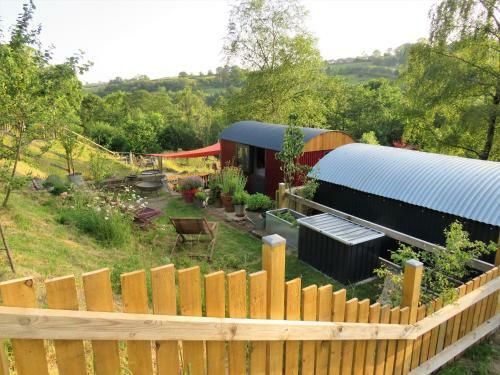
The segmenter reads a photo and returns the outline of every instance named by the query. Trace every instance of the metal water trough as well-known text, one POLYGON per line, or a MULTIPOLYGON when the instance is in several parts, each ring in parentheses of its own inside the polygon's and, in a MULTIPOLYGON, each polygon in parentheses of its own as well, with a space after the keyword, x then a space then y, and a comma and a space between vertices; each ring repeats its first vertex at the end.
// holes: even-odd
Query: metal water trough
POLYGON ((325 213, 304 218, 298 220, 299 227, 299 242, 298 251, 300 259, 336 280, 345 284, 353 283, 373 276, 373 271, 379 264, 378 258, 381 250, 382 239, 385 235, 379 232, 334 215, 325 213))

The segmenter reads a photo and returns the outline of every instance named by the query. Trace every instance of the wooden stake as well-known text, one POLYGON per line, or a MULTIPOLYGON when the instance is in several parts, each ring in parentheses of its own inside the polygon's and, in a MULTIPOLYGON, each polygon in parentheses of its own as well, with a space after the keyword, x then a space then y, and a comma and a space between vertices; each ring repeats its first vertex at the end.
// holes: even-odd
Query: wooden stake
POLYGON ((10 249, 7 243, 2 226, 1 222, 0 224, 0 237, 1 235, 3 245, 6 252, 8 262, 13 273, 16 273, 15 268, 11 254, 10 249))

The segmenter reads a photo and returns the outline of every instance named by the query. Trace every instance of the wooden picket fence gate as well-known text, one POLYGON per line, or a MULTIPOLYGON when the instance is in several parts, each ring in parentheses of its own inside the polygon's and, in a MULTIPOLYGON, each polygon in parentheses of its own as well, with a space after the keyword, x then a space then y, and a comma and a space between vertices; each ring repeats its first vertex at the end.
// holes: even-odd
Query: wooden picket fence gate
POLYGON ((122 312, 116 312, 108 269, 86 273, 82 277, 86 311, 81 310, 75 276, 69 276, 45 280, 47 308, 38 308, 34 282, 30 277, 0 283, 0 338, 11 340, 13 357, 0 350, 0 375, 9 374, 9 367, 19 374, 84 374, 91 372, 98 374, 226 374, 386 374, 429 373, 445 363, 499 326, 500 316, 496 314, 500 279, 495 268, 459 287, 459 299, 446 307, 439 298, 426 306, 418 304, 423 267, 420 262, 410 261, 405 268, 402 306, 393 308, 356 299, 346 300, 346 289, 334 291, 331 285, 302 287, 300 277, 285 282, 285 242, 280 236, 274 235, 263 238, 262 259, 263 270, 249 275, 243 270, 226 274, 221 270, 201 277, 199 267, 177 270, 171 264, 151 269, 152 313, 150 311, 146 272, 142 270, 121 275, 121 296, 122 312), (54 345, 57 370, 47 362, 47 350, 54 345))

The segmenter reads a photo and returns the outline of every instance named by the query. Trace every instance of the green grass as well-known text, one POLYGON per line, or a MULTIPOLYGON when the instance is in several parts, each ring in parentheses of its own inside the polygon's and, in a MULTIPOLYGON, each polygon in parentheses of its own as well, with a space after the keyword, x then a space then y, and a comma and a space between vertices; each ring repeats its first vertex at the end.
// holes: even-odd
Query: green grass
POLYGON ((500 334, 497 332, 496 334, 484 341, 472 347, 464 353, 465 354, 453 363, 442 369, 437 373, 440 375, 495 375, 500 373, 500 334))

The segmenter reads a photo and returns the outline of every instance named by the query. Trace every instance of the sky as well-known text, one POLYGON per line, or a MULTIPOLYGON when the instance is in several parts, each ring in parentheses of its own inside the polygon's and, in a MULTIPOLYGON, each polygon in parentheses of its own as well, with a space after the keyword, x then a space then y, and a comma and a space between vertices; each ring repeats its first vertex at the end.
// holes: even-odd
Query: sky
MULTIPOLYGON (((41 39, 44 46, 54 45, 54 61, 58 62, 80 50, 84 51, 87 59, 93 62, 91 69, 79 78, 86 83, 105 81, 116 77, 129 78, 139 75, 146 75, 151 78, 175 76, 182 71, 190 73, 206 72, 224 64, 224 60, 221 51, 232 1, 227 0, 62 0, 37 0, 34 23, 42 25, 41 39)), ((370 53, 377 49, 383 51, 427 36, 429 27, 429 11, 436 0, 302 0, 309 12, 307 27, 318 40, 318 47, 324 59, 359 56, 364 53, 370 53)), ((23 0, 0 0, 0 29, 5 30, 14 23, 17 15, 21 11, 23 0)))

